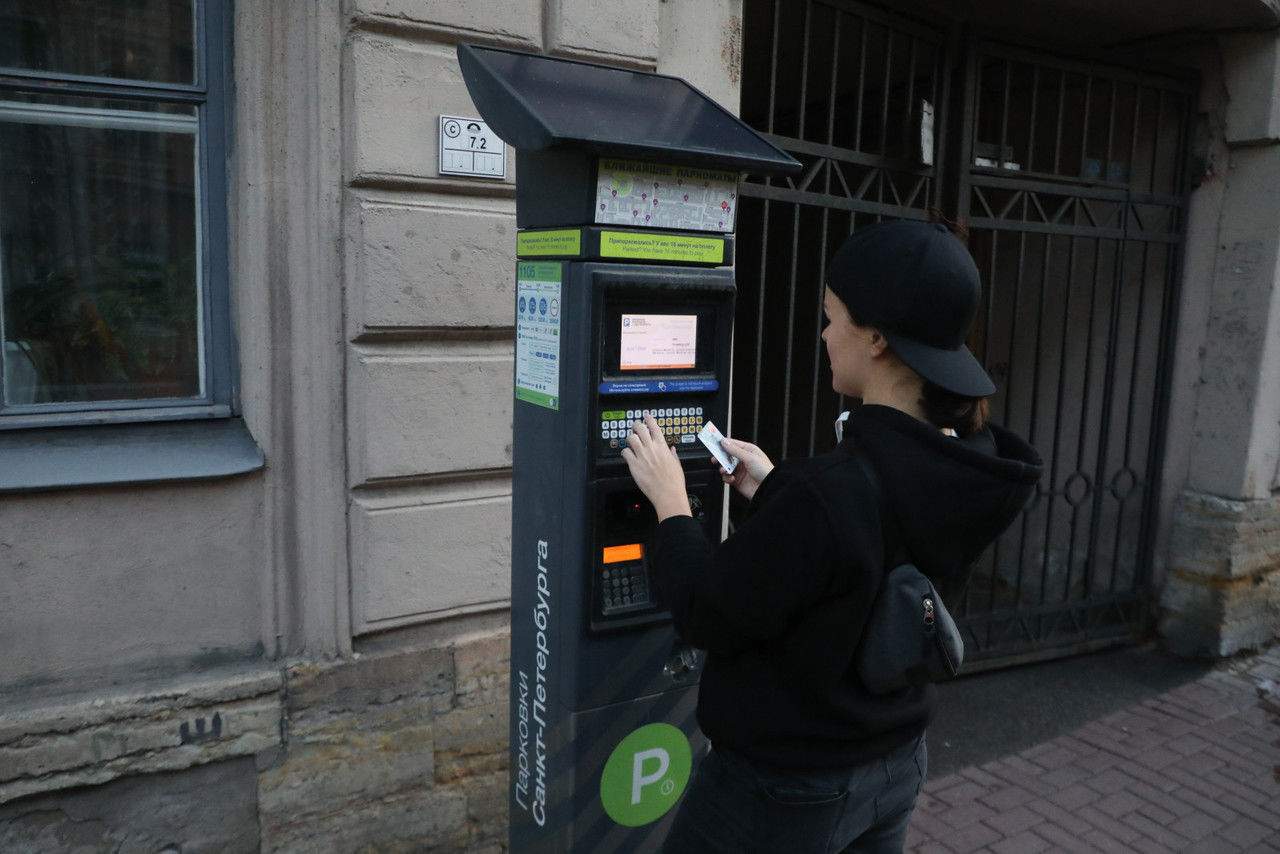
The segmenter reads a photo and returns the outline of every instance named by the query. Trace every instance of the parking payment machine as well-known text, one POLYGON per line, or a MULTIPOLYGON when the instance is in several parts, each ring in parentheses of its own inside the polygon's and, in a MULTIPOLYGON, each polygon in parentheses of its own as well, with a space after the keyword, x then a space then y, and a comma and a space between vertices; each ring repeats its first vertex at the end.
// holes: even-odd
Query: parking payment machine
POLYGON ((658 848, 704 742, 694 720, 700 657, 677 641, 661 591, 651 578, 648 549, 657 522, 651 505, 636 488, 621 457, 632 422, 652 412, 685 465, 691 509, 711 537, 719 539, 724 515, 724 487, 696 433, 707 421, 728 428, 734 285, 732 268, 739 174, 794 172, 800 165, 688 84, 675 78, 488 47, 461 45, 457 55, 473 101, 490 127, 517 151, 516 337, 513 466, 510 812, 512 851, 640 851, 658 848))

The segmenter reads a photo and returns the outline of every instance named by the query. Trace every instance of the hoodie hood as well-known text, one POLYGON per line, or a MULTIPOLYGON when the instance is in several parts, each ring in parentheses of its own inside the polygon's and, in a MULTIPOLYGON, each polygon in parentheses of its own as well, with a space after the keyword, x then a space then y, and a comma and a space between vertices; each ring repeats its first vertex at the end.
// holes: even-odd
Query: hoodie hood
POLYGON ((969 565, 1011 524, 1030 499, 1043 470, 1042 458, 1030 444, 1000 426, 990 424, 964 439, 954 438, 900 410, 880 405, 863 405, 852 413, 840 448, 851 451, 854 446, 863 450, 881 478, 886 502, 893 516, 886 530, 899 532, 910 560, 936 581, 944 598, 955 593, 952 583, 962 581, 969 565))

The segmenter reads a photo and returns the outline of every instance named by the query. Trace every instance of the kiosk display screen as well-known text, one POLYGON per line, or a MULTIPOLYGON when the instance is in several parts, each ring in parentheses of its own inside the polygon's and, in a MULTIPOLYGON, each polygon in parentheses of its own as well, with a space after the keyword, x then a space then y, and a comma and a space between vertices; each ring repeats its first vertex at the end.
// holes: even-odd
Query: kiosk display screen
POLYGON ((621 371, 654 371, 685 370, 695 368, 697 352, 697 315, 641 314, 625 314, 621 314, 619 365, 621 371))

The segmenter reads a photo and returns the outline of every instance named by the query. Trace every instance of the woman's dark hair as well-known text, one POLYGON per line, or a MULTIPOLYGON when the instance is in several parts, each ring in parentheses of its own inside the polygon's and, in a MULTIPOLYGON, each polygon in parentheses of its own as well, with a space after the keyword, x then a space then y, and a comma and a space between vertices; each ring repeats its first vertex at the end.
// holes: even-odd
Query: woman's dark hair
POLYGON ((989 416, 989 398, 985 397, 972 398, 963 396, 947 390, 925 379, 923 383, 920 402, 927 420, 934 426, 953 429, 959 436, 964 437, 982 428, 989 416))
MULTIPOLYGON (((920 401, 928 421, 936 426, 955 430, 958 435, 965 436, 978 430, 985 424, 989 414, 989 398, 971 398, 962 396, 946 390, 925 379, 920 401)), ((967 244, 970 231, 962 220, 949 218, 937 207, 929 207, 928 212, 930 222, 941 223, 955 236, 967 244)))
MULTIPOLYGON (((922 393, 919 402, 929 423, 937 427, 953 429, 962 438, 982 428, 989 416, 989 397, 972 398, 963 396, 947 390, 927 380, 923 380, 922 393)), ((851 313, 850 318, 857 326, 867 325, 851 313)))

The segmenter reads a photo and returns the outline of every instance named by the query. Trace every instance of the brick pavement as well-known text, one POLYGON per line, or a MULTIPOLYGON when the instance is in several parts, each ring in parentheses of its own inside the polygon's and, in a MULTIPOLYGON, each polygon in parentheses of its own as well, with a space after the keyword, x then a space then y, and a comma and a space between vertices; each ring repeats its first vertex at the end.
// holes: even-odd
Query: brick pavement
POLYGON ((1044 852, 1280 852, 1280 647, 1222 663, 1201 678, 1013 755, 928 781, 917 802, 907 850, 927 854, 963 854, 973 851, 1025 854, 1044 852))

